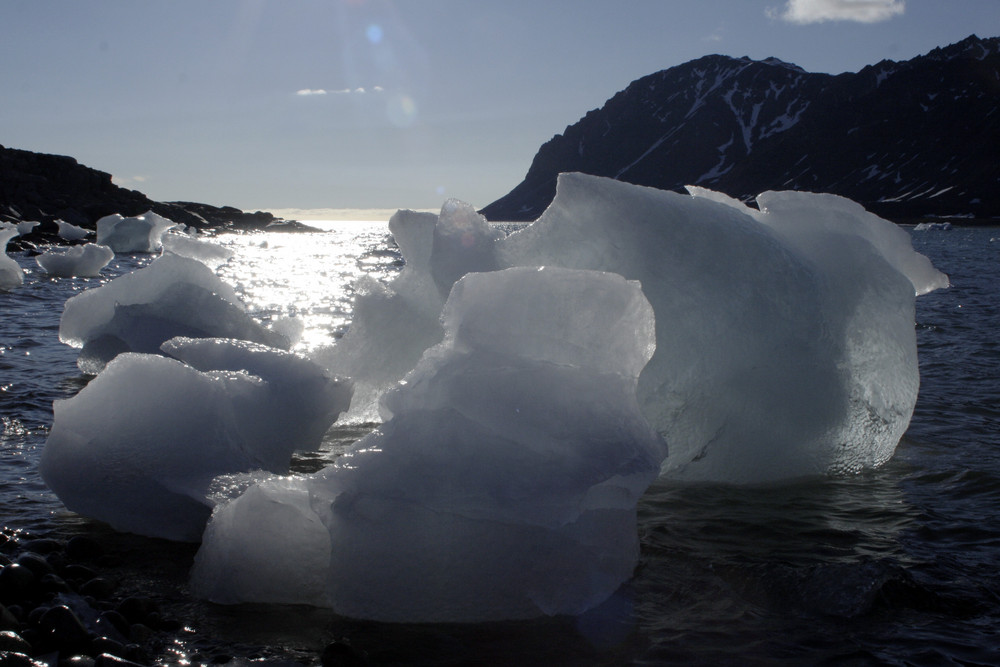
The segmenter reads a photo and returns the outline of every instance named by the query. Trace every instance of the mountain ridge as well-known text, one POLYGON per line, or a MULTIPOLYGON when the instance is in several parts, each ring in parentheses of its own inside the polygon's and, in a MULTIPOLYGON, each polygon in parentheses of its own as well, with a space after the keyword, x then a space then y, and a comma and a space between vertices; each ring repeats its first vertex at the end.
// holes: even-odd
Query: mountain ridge
POLYGON ((831 192, 855 199, 878 214, 895 219, 955 215, 1000 218, 1000 38, 981 39, 973 36, 906 61, 885 60, 850 74, 811 73, 773 57, 758 61, 743 57, 709 55, 639 78, 540 147, 522 183, 481 211, 490 220, 534 220, 553 198, 558 172, 577 171, 675 191, 689 184, 711 188, 745 201, 766 190, 792 189, 831 192))

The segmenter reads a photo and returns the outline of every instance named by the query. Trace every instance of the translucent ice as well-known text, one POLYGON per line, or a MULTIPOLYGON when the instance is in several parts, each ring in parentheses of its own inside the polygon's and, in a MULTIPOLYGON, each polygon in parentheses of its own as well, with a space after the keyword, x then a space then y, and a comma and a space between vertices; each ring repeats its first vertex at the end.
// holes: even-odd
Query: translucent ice
POLYGON ((761 215, 726 197, 701 190, 691 197, 579 174, 560 175, 556 199, 537 222, 498 244, 501 265, 553 265, 611 271, 640 282, 656 313, 657 349, 639 380, 639 398, 645 415, 670 444, 671 453, 664 465, 665 474, 682 478, 752 483, 876 467, 890 457, 912 414, 919 382, 913 321, 914 294, 948 283, 925 259, 913 252, 905 233, 897 233, 859 207, 840 198, 780 193, 763 194, 761 215))
POLYGON ((24 279, 23 271, 14 259, 10 258, 6 253, 6 247, 9 240, 19 234, 17 227, 0 224, 0 290, 8 290, 16 287, 22 284, 24 279))
POLYGON ((115 253, 155 252, 161 249, 161 238, 164 232, 178 226, 171 221, 151 211, 135 217, 124 217, 119 214, 113 214, 97 220, 97 243, 109 246, 115 253))
POLYGON ((763 193, 756 198, 759 209, 750 208, 735 200, 696 186, 689 186, 688 190, 694 196, 710 198, 729 205, 749 215, 778 232, 789 244, 817 259, 829 256, 822 247, 831 237, 857 237, 873 245, 882 257, 911 281, 918 296, 949 285, 948 277, 933 266, 927 257, 914 251, 909 235, 898 226, 867 211, 860 205, 848 199, 830 194, 788 191, 763 193))
POLYGON ((355 393, 348 419, 363 422, 378 421, 378 400, 381 394, 396 384, 416 363, 424 351, 441 340, 443 333, 439 317, 445 299, 432 275, 431 258, 434 251, 435 229, 438 225, 448 225, 450 220, 444 211, 440 217, 430 213, 400 210, 389 220, 389 228, 405 260, 404 268, 387 287, 365 276, 354 286, 355 296, 352 324, 342 339, 333 348, 315 353, 317 360, 337 374, 352 377, 355 382, 355 393))
POLYGON ((288 338, 256 323, 249 315, 233 289, 222 281, 202 262, 166 253, 144 268, 117 278, 104 286, 90 289, 67 300, 60 324, 60 341, 82 349, 77 363, 85 373, 97 373, 115 355, 125 351, 156 353, 163 342, 176 336, 233 338, 257 342, 273 347, 289 348, 288 338))
POLYGON ((60 220, 55 221, 58 228, 58 236, 69 241, 75 241, 83 239, 94 232, 60 220))
POLYGON ((286 472, 293 449, 314 449, 327 429, 350 402, 350 383, 332 378, 309 361, 290 353, 242 341, 177 339, 165 345, 166 351, 208 370, 204 372, 175 359, 154 355, 128 353, 120 356, 73 398, 55 402, 53 425, 41 457, 41 472, 44 480, 70 510, 107 522, 118 530, 182 541, 199 541, 211 510, 213 479, 221 475, 264 469, 276 473, 286 472))
POLYGON ((383 401, 386 422, 329 468, 308 477, 275 479, 258 485, 215 511, 196 561, 192 584, 201 595, 225 603, 244 601, 307 603, 331 607, 343 615, 387 621, 477 621, 579 613, 602 602, 630 577, 639 555, 634 506, 657 472, 667 448, 641 415, 635 396, 637 375, 654 350, 653 313, 637 284, 608 273, 534 268, 469 274, 455 285, 443 310, 444 337, 383 401))
POLYGON ((161 236, 161 241, 164 251, 190 258, 201 262, 214 270, 230 259, 233 254, 231 250, 215 243, 201 240, 189 235, 180 233, 166 233, 161 236))
POLYGON ((39 266, 52 276, 71 277, 75 276, 86 277, 98 276, 100 272, 114 257, 114 252, 106 246, 90 243, 79 246, 75 246, 65 250, 50 250, 35 258, 39 266))

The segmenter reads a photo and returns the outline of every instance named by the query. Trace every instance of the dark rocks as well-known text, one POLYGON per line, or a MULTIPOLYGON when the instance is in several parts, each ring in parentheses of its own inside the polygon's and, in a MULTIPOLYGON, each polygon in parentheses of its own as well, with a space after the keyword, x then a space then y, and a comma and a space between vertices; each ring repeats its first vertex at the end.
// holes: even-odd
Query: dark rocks
POLYGON ((29 654, 32 650, 31 645, 27 642, 18 634, 10 630, 0 631, 0 652, 5 651, 29 654))
POLYGON ((80 164, 71 157, 38 153, 0 146, 0 221, 38 221, 42 223, 26 236, 13 238, 7 247, 11 250, 30 250, 40 244, 54 243, 67 244, 60 238, 54 221, 58 219, 94 231, 98 219, 116 213, 126 216, 136 216, 152 211, 174 222, 201 229, 230 229, 251 230, 262 229, 278 221, 270 213, 258 211, 250 213, 228 206, 219 207, 191 202, 155 202, 142 193, 114 185, 109 174, 80 164))
POLYGON ((79 594, 92 597, 98 600, 105 600, 110 598, 115 591, 115 587, 114 583, 107 579, 102 577, 96 577, 87 581, 79 587, 79 594))
POLYGON ((325 647, 321 655, 321 663, 323 667, 363 667, 370 664, 367 656, 364 652, 359 650, 346 641, 341 640, 332 642, 325 647))
POLYGON ((75 560, 86 561, 92 561, 102 556, 106 551, 100 543, 90 537, 82 536, 74 536, 67 541, 65 549, 67 557, 75 560))
POLYGON ((26 539, 12 531, 0 532, 0 548, 4 553, 0 575, 0 666, 19 665, 33 667, 40 664, 87 667, 93 665, 145 665, 150 663, 148 651, 142 646, 161 641, 159 633, 166 627, 176 631, 181 627, 179 622, 161 613, 153 601, 134 595, 115 600, 118 585, 113 578, 101 575, 92 567, 74 561, 81 560, 105 561, 105 549, 89 538, 74 539, 67 542, 51 539, 26 539), (117 609, 122 609, 132 617, 130 621, 117 609))
POLYGON ((37 583, 34 573, 28 567, 15 563, 5 566, 0 572, 0 603, 5 604, 15 603, 29 597, 34 593, 37 583))
POLYGON ((39 620, 38 627, 42 634, 42 642, 49 646, 56 647, 63 651, 76 652, 86 652, 90 642, 90 635, 87 629, 77 616, 66 605, 61 605, 52 608, 45 612, 39 620))
POLYGON ((0 664, 4 667, 45 667, 46 663, 36 661, 24 653, 4 651, 0 651, 0 664))

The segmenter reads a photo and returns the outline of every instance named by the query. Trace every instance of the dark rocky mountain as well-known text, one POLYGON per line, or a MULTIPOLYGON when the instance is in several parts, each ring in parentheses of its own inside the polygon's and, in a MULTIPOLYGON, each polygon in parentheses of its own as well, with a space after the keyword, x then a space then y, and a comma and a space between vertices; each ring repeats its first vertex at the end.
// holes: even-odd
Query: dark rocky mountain
POLYGON ((701 185, 746 201, 765 190, 797 190, 831 192, 854 199, 881 216, 898 220, 926 216, 1000 217, 1000 38, 982 39, 974 36, 905 62, 884 61, 855 73, 833 75, 811 72, 773 58, 762 61, 711 55, 639 79, 540 147, 523 182, 481 211, 490 220, 534 220, 554 198, 557 173, 577 171, 670 190, 682 190, 686 184, 701 185))
POLYGON ((54 236, 57 227, 51 222, 58 219, 89 229, 94 229, 97 219, 117 212, 125 216, 139 215, 151 210, 173 221, 198 228, 261 228, 275 222, 274 215, 264 212, 246 213, 236 208, 186 202, 154 202, 142 193, 113 185, 110 174, 81 165, 72 157, 37 153, 0 146, 0 219, 13 222, 36 220, 42 222, 34 234, 54 236))

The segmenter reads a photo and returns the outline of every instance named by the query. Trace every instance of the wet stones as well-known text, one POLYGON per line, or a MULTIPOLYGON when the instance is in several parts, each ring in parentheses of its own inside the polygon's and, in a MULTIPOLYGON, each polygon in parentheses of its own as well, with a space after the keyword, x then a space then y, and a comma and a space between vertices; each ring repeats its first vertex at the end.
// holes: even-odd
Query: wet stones
POLYGON ((153 600, 135 596, 117 598, 118 586, 111 578, 99 574, 92 564, 104 562, 105 550, 98 542, 86 537, 75 537, 65 542, 49 538, 23 539, 16 533, 4 529, 0 534, 0 665, 35 667, 42 664, 85 667, 146 665, 151 663, 145 646, 158 641, 158 632, 179 630, 181 623, 162 615, 153 600))

